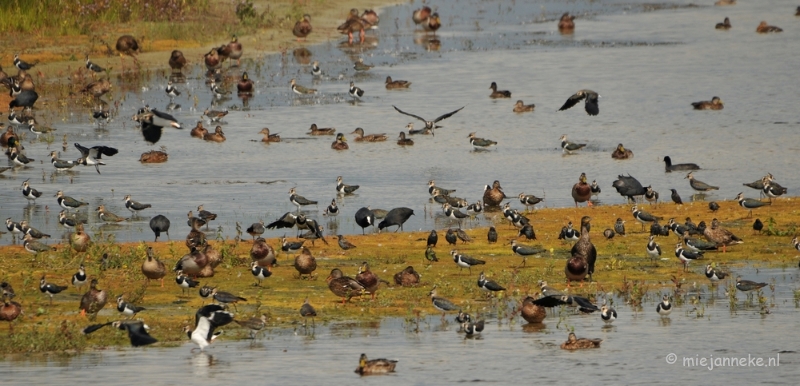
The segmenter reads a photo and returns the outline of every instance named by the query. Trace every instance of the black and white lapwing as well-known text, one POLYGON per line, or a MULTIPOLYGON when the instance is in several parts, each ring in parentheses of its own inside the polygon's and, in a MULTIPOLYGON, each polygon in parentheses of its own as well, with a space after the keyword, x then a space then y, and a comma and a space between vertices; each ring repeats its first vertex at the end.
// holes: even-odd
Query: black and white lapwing
POLYGON ((35 205, 36 199, 40 197, 42 193, 35 189, 31 187, 28 178, 22 184, 22 193, 28 201, 33 203, 35 205))
POLYGON ((608 305, 603 304, 601 307, 600 314, 602 321, 608 325, 612 324, 616 319, 617 317, 617 313, 615 309, 607 306, 608 305))
POLYGON ((53 296, 59 293, 68 289, 68 286, 61 286, 46 282, 46 277, 42 276, 39 286, 40 292, 44 293, 48 295, 50 299, 50 304, 52 305, 53 296))
POLYGON ((722 271, 714 268, 711 264, 706 265, 705 275, 711 282, 713 284, 722 280, 729 276, 728 273, 722 271))
POLYGON ((299 211, 302 206, 315 205, 318 203, 317 201, 309 200, 304 197, 297 194, 294 187, 289 190, 289 199, 291 203, 297 207, 299 211))
POLYGON ((338 176, 337 181, 336 190, 338 194, 343 195, 353 194, 360 186, 358 185, 348 185, 343 183, 343 179, 342 176, 338 176))
POLYGON ((234 314, 227 311, 221 305, 211 304, 201 307, 196 313, 196 317, 194 329, 187 326, 184 329, 191 341, 198 345, 199 351, 204 351, 215 339, 223 333, 223 331, 214 331, 218 328, 226 325, 230 323, 234 320, 234 314))
POLYGON ((93 165, 95 168, 98 174, 100 174, 99 167, 101 165, 106 165, 104 162, 100 161, 103 155, 108 156, 112 156, 118 153, 118 149, 106 146, 94 146, 90 148, 86 148, 78 143, 74 143, 74 145, 82 154, 78 161, 79 164, 84 165, 93 165))
POLYGON ((117 303, 117 310, 124 315, 128 316, 130 319, 140 312, 146 310, 146 308, 134 305, 124 301, 124 295, 120 294, 116 299, 117 303))
POLYGON ((194 280, 188 276, 183 274, 183 272, 179 271, 176 277, 176 284, 182 288, 182 294, 185 294, 185 291, 188 289, 197 287, 200 283, 198 281, 194 280))
POLYGON ((139 347, 155 343, 158 340, 149 335, 148 331, 149 327, 143 321, 137 320, 127 320, 125 321, 117 321, 100 324, 90 325, 83 329, 82 333, 86 335, 98 330, 103 327, 110 325, 115 328, 127 331, 130 342, 133 347, 139 347))
POLYGON ((511 240, 511 248, 513 253, 523 258, 522 264, 523 268, 526 264, 526 261, 529 256, 533 256, 541 253, 545 251, 543 248, 536 248, 528 246, 520 245, 516 244, 516 240, 511 240))
POLYGON ((84 266, 85 265, 81 264, 78 271, 72 277, 72 284, 76 289, 80 290, 81 287, 87 284, 88 281, 84 266))
POLYGON ((487 279, 484 272, 482 271, 479 276, 477 284, 480 289, 489 293, 497 292, 506 290, 506 289, 494 281, 487 279))
POLYGON ((677 257, 681 260, 685 271, 687 271, 689 263, 694 260, 697 260, 703 258, 703 252, 699 252, 689 251, 682 248, 683 244, 679 242, 676 246, 675 255, 677 257))
POLYGON ((263 280, 272 275, 271 271, 268 267, 266 268, 259 266, 258 262, 254 261, 251 263, 250 270, 251 274, 255 277, 256 281, 253 286, 260 286, 263 280))
POLYGON ((634 205, 631 210, 632 210, 632 214, 636 221, 642 223, 642 232, 646 224, 652 223, 658 220, 662 220, 662 217, 655 216, 647 212, 638 209, 637 205, 634 205))
POLYGON ((135 201, 131 199, 131 195, 128 194, 124 197, 125 207, 136 216, 138 216, 138 213, 143 210, 153 206, 150 204, 145 204, 135 201))
POLYGON ((655 260, 659 259, 662 253, 660 246, 655 240, 655 236, 651 235, 648 242, 646 246, 646 250, 647 254, 651 261, 655 261, 655 260))
POLYGON ((429 293, 433 307, 438 310, 442 312, 442 320, 444 320, 445 315, 447 312, 458 311, 459 309, 455 304, 448 300, 444 298, 437 296, 437 290, 436 292, 437 285, 434 286, 429 293))
POLYGON ((663 295, 662 300, 657 306, 656 309, 657 312, 660 316, 665 317, 667 316, 671 313, 673 308, 668 295, 663 295))
POLYGON ((483 265, 487 263, 485 261, 474 258, 467 255, 461 254, 456 250, 451 250, 451 256, 453 257, 453 261, 459 266, 461 272, 464 268, 468 268, 471 275, 471 267, 477 265, 483 265))

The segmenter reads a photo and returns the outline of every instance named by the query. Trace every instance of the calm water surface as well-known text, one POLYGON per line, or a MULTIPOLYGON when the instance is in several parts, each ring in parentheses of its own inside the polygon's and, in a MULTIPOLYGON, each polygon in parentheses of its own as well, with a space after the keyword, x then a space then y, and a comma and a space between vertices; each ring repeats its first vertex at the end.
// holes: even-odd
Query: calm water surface
MULTIPOLYGON (((188 128, 182 131, 168 129, 156 145, 146 143, 129 120, 142 101, 164 110, 169 102, 163 91, 167 78, 155 75, 150 83, 120 85, 109 99, 124 100, 113 122, 99 131, 87 119, 88 111, 38 114, 58 129, 54 150, 65 133, 69 143, 112 145, 120 150, 97 175, 91 168, 55 175, 48 163, 0 174, 0 214, 58 236, 56 190, 123 215, 123 195, 154 205, 138 221, 118 227, 103 227, 90 215, 90 230, 113 233, 118 240, 147 240, 153 236, 146 224, 151 215, 164 214, 173 221, 172 239, 183 238, 185 213, 200 204, 219 215, 222 237, 235 237, 235 223, 269 222, 294 208, 286 194, 291 187, 321 204, 307 212, 316 219, 335 194, 336 175, 362 188, 339 202, 344 212, 335 222, 321 221, 338 233, 358 233, 351 216, 361 205, 387 209, 405 205, 417 211, 405 230, 448 226, 432 216, 426 183, 431 178, 472 202, 481 198, 483 185, 499 179, 509 196, 523 192, 546 196, 546 206, 571 206, 570 188, 582 171, 602 185, 601 202, 615 204, 625 201, 609 186, 619 173, 629 173, 666 196, 675 187, 686 200, 692 193, 682 173, 664 173, 662 157, 669 154, 676 162, 696 162, 703 167, 696 178, 721 188, 707 199, 731 199, 749 183, 770 171, 792 194, 800 185, 800 177, 794 172, 798 124, 796 75, 798 23, 792 1, 742 3, 732 7, 715 7, 708 3, 562 2, 454 1, 438 5, 444 21, 438 52, 420 33, 412 33, 411 4, 385 9, 375 43, 354 48, 337 43, 308 47, 326 75, 313 80, 306 64, 291 52, 244 61, 242 69, 257 81, 257 94, 246 103, 236 97, 214 103, 198 68, 189 75, 174 115, 188 128), (466 109, 445 121, 434 137, 417 135, 414 147, 402 148, 393 143, 350 143, 351 151, 335 152, 328 147, 333 138, 305 136, 311 123, 349 133, 357 127, 394 138, 411 119, 393 111, 392 106, 430 118, 465 105, 466 109), (222 122, 228 141, 218 145, 189 137, 189 129, 211 105, 232 110, 222 122), (556 113, 566 98, 583 87, 600 92, 600 116, 590 118, 579 107, 556 113), (140 153, 165 145, 171 160, 161 165, 140 165, 140 153), (558 35, 555 20, 565 10, 578 15, 575 35, 558 35), (694 112, 689 104, 718 95, 726 102, 722 112, 694 112), (577 155, 563 156, 557 140, 562 133, 589 146, 577 155), (474 152, 465 137, 472 132, 500 143, 491 152, 474 152), (28 206, 18 187, 26 178, 45 195, 33 206, 28 206), (300 84, 320 89, 316 97, 296 97, 287 85, 294 76, 300 84), (386 75, 414 82, 409 91, 388 91, 382 86, 386 75), (637 154, 633 160, 615 161, 608 155, 620 141, 637 154), (784 28, 783 34, 762 36, 753 32, 761 19, 784 28), (267 146, 257 141, 264 126, 282 135, 284 142, 267 146), (488 86, 493 81, 514 94, 511 100, 490 100, 488 86), (510 111, 517 98, 536 105, 536 112, 518 115, 510 111), (359 103, 352 103, 346 92, 351 79, 367 93, 359 103), (366 74, 353 74, 352 62, 360 57, 377 66, 366 74), (735 27, 726 33, 712 28, 727 15, 735 27)), ((578 380, 620 384, 732 379, 743 382, 795 383, 798 359, 787 333, 800 327, 793 296, 799 280, 792 270, 742 271, 748 279, 775 282, 775 292, 764 291, 774 305, 771 315, 761 315, 755 305, 732 312, 721 288, 714 299, 703 286, 704 317, 697 317, 688 301, 662 322, 651 299, 639 313, 619 303, 620 320, 607 330, 597 316, 570 316, 560 324, 552 317, 540 331, 491 317, 491 308, 486 309, 489 324, 481 339, 463 339, 452 322, 443 326, 437 316, 426 319, 417 334, 402 320, 391 319, 372 325, 319 325, 313 335, 273 330, 258 342, 223 341, 205 354, 189 354, 190 347, 115 350, 49 360, 7 360, 1 363, 4 383, 18 384, 36 379, 64 382, 86 380, 120 383, 206 381, 228 384, 232 381, 428 384, 480 381, 502 384, 542 381, 578 380), (665 356, 776 356, 780 351, 780 367, 708 369, 665 364, 665 356), (400 359, 397 375, 358 379, 351 373, 361 352, 400 359), (558 349, 569 326, 581 336, 604 338, 602 350, 570 353, 558 349)), ((29 157, 46 161, 47 143, 24 141, 29 157)), ((71 146, 61 156, 74 159, 78 152, 71 146)))

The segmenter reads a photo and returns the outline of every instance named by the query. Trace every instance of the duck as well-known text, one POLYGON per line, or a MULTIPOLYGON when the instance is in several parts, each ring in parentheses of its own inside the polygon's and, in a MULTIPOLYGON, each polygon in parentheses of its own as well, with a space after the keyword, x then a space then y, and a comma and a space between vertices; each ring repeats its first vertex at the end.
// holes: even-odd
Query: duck
POLYGON ((247 233, 253 237, 253 241, 255 242, 255 238, 261 236, 266 230, 265 226, 265 222, 263 220, 259 220, 259 222, 254 223, 249 226, 246 230, 247 233))
POLYGON ((346 139, 342 133, 338 133, 336 136, 336 140, 331 144, 331 148, 335 150, 348 150, 350 146, 346 143, 346 139))
POLYGON ((695 110, 722 110, 724 107, 723 101, 719 97, 715 96, 709 101, 703 101, 695 102, 691 103, 691 104, 695 110))
POLYGON ((502 98, 510 98, 511 96, 511 92, 507 90, 497 90, 498 86, 497 86, 496 82, 492 82, 490 86, 492 93, 490 94, 490 98, 495 98, 493 99, 502 98))
POLYGON ((309 131, 307 134, 314 136, 327 135, 334 135, 336 130, 335 128, 320 128, 314 123, 312 123, 310 127, 309 131))
POLYGON ((317 263, 315 258, 307 247, 303 247, 301 253, 295 257, 294 263, 294 267, 297 271, 301 279, 304 275, 308 275, 309 279, 313 278, 313 273, 317 267, 317 263))
POLYGON ((151 150, 141 154, 140 157, 139 162, 144 163, 163 163, 168 161, 168 155, 166 152, 158 150, 151 150))
POLYGON ((571 249, 571 257, 567 262, 565 269, 565 273, 568 281, 568 287, 570 281, 582 281, 588 275, 591 281, 597 254, 596 249, 590 239, 589 233, 590 227, 591 217, 587 216, 583 216, 581 220, 581 230, 579 239, 571 249))
POLYGON ((424 6, 420 8, 413 11, 412 16, 412 21, 418 25, 426 21, 430 17, 432 13, 432 9, 428 6, 424 6))
POLYGON ((495 180, 490 188, 485 188, 483 195, 483 202, 485 206, 499 207, 503 200, 507 198, 503 191, 501 186, 498 180, 495 180))
POLYGON ((9 324, 9 332, 13 334, 13 326, 12 322, 21 314, 22 310, 22 306, 18 303, 11 300, 7 294, 3 294, 3 304, 0 308, 0 321, 7 321, 9 324))
POLYGON ((362 128, 358 127, 350 134, 355 134, 355 141, 360 142, 378 142, 387 140, 387 135, 383 133, 379 134, 373 134, 365 135, 362 128))
POLYGON ((396 284, 405 287, 414 287, 420 284, 420 274, 416 272, 413 266, 409 266, 394 275, 394 280, 396 284))
POLYGON ((385 82, 385 88, 390 90, 393 89, 405 89, 409 88, 412 83, 408 81, 404 80, 394 80, 390 77, 392 76, 387 76, 385 82))
POLYGON ((716 24, 715 29, 728 30, 732 27, 732 26, 728 17, 725 17, 724 21, 716 24))
POLYGON ((585 100, 585 111, 591 116, 595 116, 599 114, 598 100, 600 97, 599 93, 586 89, 578 91, 567 99, 567 100, 558 111, 564 111, 578 104, 581 100, 585 100))
POLYGON ((197 276, 209 263, 207 255, 201 252, 197 247, 193 247, 190 252, 179 259, 174 268, 173 271, 181 271, 190 276, 197 276))
POLYGON ((209 72, 213 72, 221 67, 222 62, 217 48, 212 48, 209 52, 204 55, 204 61, 205 65, 209 72))
POLYGON ((214 133, 208 133, 204 134, 203 138, 205 141, 221 143, 221 142, 225 142, 226 138, 224 133, 222 130, 221 126, 216 126, 214 133))
POLYGON ((96 98, 100 98, 111 90, 112 86, 109 80, 104 78, 95 82, 91 82, 82 89, 81 92, 90 94, 96 98))
POLYGON ((736 4, 736 0, 719 0, 714 3, 715 6, 723 6, 734 5, 736 4))
POLYGON ((593 348, 599 348, 602 341, 602 339, 597 339, 579 338, 571 331, 568 336, 568 340, 560 345, 561 349, 568 350, 588 349, 593 348))
POLYGON ((363 44, 365 39, 365 29, 369 27, 366 22, 359 17, 357 9, 353 8, 345 22, 337 27, 337 30, 342 34, 348 35, 348 44, 353 44, 353 32, 359 32, 360 43, 363 44))
POLYGON ((424 31, 429 32, 436 32, 441 26, 441 22, 439 14, 435 12, 428 17, 422 24, 424 31))
POLYGON ((560 18, 558 25, 559 30, 562 34, 567 33, 572 33, 575 27, 574 22, 575 16, 569 15, 569 13, 564 13, 560 18))
POLYGON ((268 268, 275 264, 276 260, 275 250, 268 244, 264 238, 259 236, 260 237, 255 238, 250 250, 250 258, 262 268, 268 268))
POLYGON ((151 280, 161 280, 161 285, 162 289, 164 287, 163 280, 167 272, 165 264, 156 258, 152 247, 148 247, 146 251, 146 260, 142 263, 141 268, 142 274, 146 277, 148 282, 151 280))
POLYGON ((91 314, 95 314, 101 310, 105 305, 107 301, 108 295, 106 291, 97 289, 98 281, 95 277, 90 281, 90 288, 82 297, 80 303, 81 316, 86 316, 87 313, 91 314))
MULTIPOLYGON (((122 62, 123 55, 131 56, 134 60, 134 62, 138 63, 136 56, 140 51, 140 46, 137 40, 133 36, 129 35, 123 35, 118 38, 115 47, 119 54, 122 62)), ((122 66, 124 72, 124 62, 122 66)))
POLYGON ((344 275, 340 269, 334 268, 326 280, 330 291, 337 296, 342 298, 342 304, 345 304, 345 301, 355 296, 361 296, 366 290, 364 286, 356 280, 350 277, 344 275))
POLYGON ((378 359, 368 360, 366 354, 361 353, 359 361, 359 364, 355 371, 357 373, 361 375, 378 374, 384 374, 386 373, 395 372, 397 360, 390 360, 382 358, 378 359))
POLYGON ((665 164, 665 172, 680 171, 689 171, 698 170, 701 168, 697 164, 693 163, 689 163, 673 164, 670 156, 665 156, 663 160, 665 164))
POLYGON ((6 129, 6 131, 1 135, 0 136, 0 146, 5 147, 9 147, 9 141, 13 139, 17 142, 19 141, 13 126, 9 125, 6 129))
POLYGON ((712 221, 711 226, 704 229, 703 233, 707 240, 715 243, 723 248, 723 253, 726 252, 726 247, 730 245, 742 244, 744 241, 740 238, 736 236, 730 231, 721 227, 719 222, 715 217, 712 221))
POLYGON ((766 21, 761 21, 759 25, 757 26, 756 31, 758 33, 776 33, 784 31, 780 28, 775 26, 768 25, 766 21))
POLYGON ((633 152, 629 149, 627 149, 620 143, 611 155, 613 159, 628 159, 633 157, 633 152))
POLYGON ((406 136, 405 132, 401 131, 398 137, 397 144, 401 146, 410 146, 414 145, 414 141, 410 138, 406 138, 406 136))
POLYGON ((308 14, 304 14, 302 20, 296 22, 292 30, 293 35, 297 37, 297 40, 299 43, 300 39, 307 40, 307 36, 312 32, 313 28, 311 24, 311 16, 308 14))
POLYGON ((271 134, 269 128, 264 128, 257 134, 263 134, 263 139, 262 137, 261 142, 266 143, 277 142, 281 142, 281 138, 279 134, 275 133, 276 134, 271 134))
POLYGON ((252 94, 254 89, 254 84, 247 73, 248 72, 243 72, 243 73, 240 79, 237 83, 237 90, 239 94, 252 94))
POLYGON ((75 226, 74 232, 70 233, 69 238, 69 242, 72 248, 77 252, 84 252, 88 249, 91 244, 91 239, 89 235, 84 232, 84 228, 82 223, 78 222, 75 226))
POLYGON ((521 315, 525 321, 529 323, 534 324, 542 323, 546 316, 547 312, 545 307, 537 305, 533 302, 537 299, 535 297, 527 296, 523 300, 519 310, 521 315))
POLYGON ((183 68, 187 62, 183 54, 180 50, 172 50, 168 63, 173 73, 178 72, 176 73, 181 73, 183 68))
POLYGON ((592 196, 591 187, 587 182, 587 178, 584 172, 579 176, 579 181, 573 185, 571 193, 575 203, 575 206, 578 207, 578 203, 586 202, 589 207, 593 206, 591 199, 592 196))
POLYGON ((513 112, 517 113, 530 112, 534 111, 535 107, 535 104, 525 105, 523 101, 522 100, 518 100, 515 104, 513 110, 513 112))
POLYGON ((376 274, 369 270, 369 266, 367 262, 362 262, 358 273, 355 278, 364 288, 366 293, 370 293, 373 301, 375 299, 377 290, 380 284, 380 280, 376 274))

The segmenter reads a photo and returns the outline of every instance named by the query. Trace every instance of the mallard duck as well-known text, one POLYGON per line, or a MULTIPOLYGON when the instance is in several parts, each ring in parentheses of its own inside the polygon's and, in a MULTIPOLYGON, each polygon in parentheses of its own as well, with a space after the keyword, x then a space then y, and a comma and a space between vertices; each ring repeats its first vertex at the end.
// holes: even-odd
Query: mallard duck
POLYGON ((208 130, 204 128, 203 123, 202 121, 198 121, 196 125, 190 132, 190 136, 192 137, 199 138, 203 138, 208 134, 208 130))
POLYGON ((731 28, 732 26, 728 17, 725 17, 724 21, 721 23, 717 23, 715 27, 717 29, 727 30, 731 28))
POLYGON ((395 283, 404 287, 413 287, 419 284, 420 277, 419 273, 416 272, 412 266, 408 266, 403 270, 399 272, 394 275, 394 279, 395 283))
POLYGON ((309 275, 310 278, 313 278, 313 273, 317 267, 316 259, 315 258, 307 247, 303 247, 300 254, 296 257, 294 263, 294 267, 298 272, 301 279, 303 275, 309 275))
POLYGON ((385 88, 388 89, 403 89, 408 88, 411 84, 411 82, 404 80, 394 80, 390 77, 392 76, 387 76, 385 82, 385 88))
POLYGON ((359 273, 356 275, 355 279, 365 288, 365 292, 371 294, 373 300, 375 299, 376 293, 380 283, 378 276, 370 270, 367 262, 363 262, 359 269, 359 273))
POLYGON ((264 238, 259 237, 255 239, 250 251, 250 256, 253 261, 257 263, 260 267, 267 268, 271 267, 276 262, 275 252, 273 248, 268 244, 264 238))
POLYGON ((724 107, 723 101, 719 97, 715 96, 709 101, 703 101, 695 102, 691 103, 691 104, 695 110, 722 110, 724 107))
POLYGON ((431 8, 427 6, 423 6, 422 8, 417 9, 413 11, 412 15, 412 19, 415 24, 420 24, 426 21, 430 16, 432 12, 431 8))
POLYGON ((237 35, 233 35, 231 41, 226 45, 227 50, 226 54, 229 59, 233 60, 237 60, 237 67, 241 66, 240 65, 240 60, 243 53, 243 49, 242 45, 238 40, 237 35))
POLYGON ((86 316, 87 313, 91 314, 95 314, 101 310, 105 305, 107 301, 107 294, 105 290, 97 290, 98 279, 93 278, 90 283, 90 289, 82 296, 80 304, 81 316, 86 316))
POLYGON ((174 268, 173 271, 181 271, 190 276, 197 276, 202 270, 202 269, 208 265, 208 257, 196 247, 193 247, 190 252, 179 259, 174 268))
POLYGON ((369 24, 371 29, 375 29, 378 25, 380 20, 379 16, 375 10, 371 9, 365 9, 363 13, 360 15, 361 19, 365 21, 369 24))
POLYGON ((758 33, 775 33, 784 31, 780 28, 775 26, 768 25, 766 21, 761 21, 759 25, 757 26, 756 31, 758 33))
POLYGON ((292 31, 293 35, 297 37, 297 41, 299 42, 301 38, 305 41, 307 37, 313 30, 312 26, 310 22, 312 17, 308 14, 304 14, 302 20, 296 22, 294 26, 292 31))
POLYGON ((209 72, 219 69, 221 66, 222 62, 220 58, 219 53, 217 48, 212 48, 209 52, 204 55, 204 62, 209 72))
POLYGON ((397 360, 390 360, 382 358, 378 359, 368 360, 366 354, 362 353, 359 360, 359 365, 356 369, 355 372, 361 375, 380 374, 390 373, 395 371, 397 360))
POLYGON ((18 139, 18 138, 15 133, 14 128, 13 126, 9 125, 6 129, 6 130, 0 137, 0 146, 5 147, 9 147, 9 142, 13 137, 16 142, 20 141, 18 139))
POLYGON ((601 96, 596 92, 591 90, 585 89, 584 90, 580 90, 571 96, 567 100, 558 111, 563 111, 568 109, 574 106, 580 101, 585 99, 585 110, 589 115, 594 116, 598 115, 599 111, 598 100, 601 96))
POLYGON ((503 200, 507 198, 502 189, 500 185, 499 181, 495 180, 489 189, 488 184, 484 190, 483 197, 483 201, 486 206, 500 206, 503 200))
POLYGON ((335 128, 318 128, 318 127, 314 122, 310 127, 309 131, 307 134, 315 136, 324 135, 334 135, 336 130, 335 128))
POLYGON ((492 93, 490 94, 490 98, 510 98, 511 96, 511 92, 507 90, 497 90, 498 86, 497 86, 496 82, 492 82, 490 86, 492 93))
POLYGON ((572 33, 575 27, 574 22, 575 16, 569 15, 569 13, 564 13, 561 17, 558 23, 558 28, 561 33, 572 33))
POLYGON ((628 159, 633 157, 633 152, 629 149, 627 149, 620 143, 611 155, 613 159, 628 159))
POLYGON ((354 279, 344 275, 340 269, 334 268, 326 280, 330 291, 342 298, 342 304, 343 304, 352 297, 357 296, 361 296, 366 290, 363 285, 354 279))
POLYGON ((362 128, 358 127, 350 134, 355 134, 355 141, 360 142, 378 142, 387 140, 387 135, 383 133, 379 134, 373 134, 365 135, 362 128))
POLYGON ((152 150, 141 154, 139 161, 142 163, 163 163, 168 161, 168 155, 165 151, 152 150))
POLYGON ((254 84, 252 80, 248 76, 247 72, 243 72, 241 77, 237 84, 237 90, 239 94, 252 94, 254 88, 254 84))
POLYGON ((589 236, 591 217, 585 215, 581 220, 581 230, 580 237, 571 250, 572 257, 569 259, 565 268, 565 272, 568 282, 568 286, 570 281, 580 281, 584 279, 587 273, 591 281, 597 254, 596 248, 592 243, 589 236))
POLYGON ((172 70, 172 72, 176 72, 181 73, 183 68, 187 62, 182 52, 178 50, 173 50, 170 56, 168 63, 172 70))
POLYGON ((521 316, 529 323, 541 323, 545 319, 547 312, 545 307, 534 304, 535 297, 527 296, 523 301, 519 311, 521 312, 521 316))
POLYGON ((560 347, 565 350, 589 349, 590 348, 599 348, 602 341, 602 339, 577 338, 573 332, 570 333, 566 342, 562 343, 560 347))
POLYGON ((82 223, 77 223, 75 226, 75 230, 70 234, 69 239, 71 247, 77 252, 85 252, 91 244, 91 239, 89 235, 84 232, 84 228, 82 223))
POLYGON ((736 236, 730 231, 721 227, 719 221, 715 218, 711 222, 711 227, 706 227, 703 233, 707 240, 715 243, 723 248, 723 252, 726 252, 726 247, 729 245, 743 244, 743 240, 736 236))
POLYGON ((336 140, 331 144, 331 148, 335 150, 348 150, 350 146, 346 143, 346 139, 342 133, 338 133, 336 136, 336 140))
POLYGON ((260 141, 266 143, 275 142, 281 142, 281 138, 279 134, 275 133, 276 134, 271 134, 269 128, 264 128, 257 134, 262 134, 263 136, 262 140, 260 141))
POLYGON ((365 30, 367 27, 366 22, 359 17, 357 9, 353 8, 350 13, 346 21, 342 24, 337 27, 337 30, 342 34, 348 34, 348 45, 353 43, 353 32, 359 32, 360 41, 363 45, 365 38, 365 30))
POLYGON ((0 321, 5 321, 9 322, 9 332, 13 334, 13 326, 12 322, 20 315, 22 310, 22 306, 18 303, 11 300, 7 294, 3 294, 3 304, 0 308, 0 321))
POLYGON ((518 113, 526 112, 530 112, 534 111, 535 107, 535 104, 525 105, 523 101, 522 100, 518 100, 515 104, 513 110, 513 112, 518 113))
POLYGON ((571 193, 575 203, 576 207, 578 207, 578 203, 586 202, 589 207, 593 206, 591 199, 592 194, 591 190, 591 186, 587 182, 587 178, 584 172, 579 176, 579 182, 573 185, 571 193))
POLYGON ((146 260, 142 264, 141 271, 148 281, 151 280, 161 280, 161 286, 163 289, 163 279, 167 272, 165 264, 157 259, 154 255, 152 247, 148 247, 146 251, 146 260))
POLYGON ((214 133, 206 133, 203 138, 206 141, 215 142, 220 143, 225 141, 226 139, 224 132, 222 130, 221 126, 216 126, 214 133))
POLYGON ((413 140, 409 138, 406 138, 406 136, 405 132, 401 131, 398 137, 397 144, 401 146, 410 146, 414 144, 413 140))
POLYGON ((296 79, 292 78, 290 81, 291 88, 294 93, 300 95, 314 94, 318 91, 316 89, 308 88, 301 85, 297 84, 296 79))
POLYGON ((435 12, 429 16, 422 24, 423 29, 427 32, 436 32, 441 26, 440 16, 435 12))

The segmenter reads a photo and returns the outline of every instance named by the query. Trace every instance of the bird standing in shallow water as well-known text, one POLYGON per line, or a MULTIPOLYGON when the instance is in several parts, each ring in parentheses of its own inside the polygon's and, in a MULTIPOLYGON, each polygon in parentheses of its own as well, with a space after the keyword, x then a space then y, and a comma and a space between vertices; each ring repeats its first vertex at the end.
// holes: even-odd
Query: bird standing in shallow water
POLYGON ((572 154, 572 152, 580 149, 586 146, 586 144, 579 144, 568 141, 567 136, 568 135, 564 134, 558 139, 560 140, 562 149, 565 154, 572 154))

